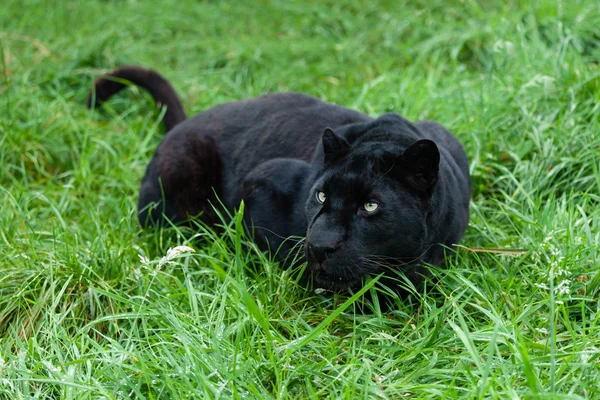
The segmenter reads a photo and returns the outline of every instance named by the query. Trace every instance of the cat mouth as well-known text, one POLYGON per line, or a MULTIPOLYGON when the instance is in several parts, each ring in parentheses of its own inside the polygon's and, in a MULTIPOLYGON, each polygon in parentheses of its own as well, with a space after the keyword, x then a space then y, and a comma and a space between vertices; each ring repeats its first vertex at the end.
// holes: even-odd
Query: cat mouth
POLYGON ((329 255, 322 260, 318 259, 311 250, 309 246, 305 246, 305 254, 307 262, 307 273, 312 284, 313 288, 326 291, 341 292, 361 287, 365 277, 362 270, 357 270, 357 266, 351 268, 352 261, 346 257, 342 257, 338 254, 329 255))
POLYGON ((330 273, 331 269, 327 264, 327 261, 325 261, 319 265, 316 263, 309 263, 309 267, 308 269, 311 277, 312 285, 314 288, 326 291, 345 291, 349 289, 354 289, 362 283, 362 279, 356 276, 349 276, 345 274, 334 271, 330 273))

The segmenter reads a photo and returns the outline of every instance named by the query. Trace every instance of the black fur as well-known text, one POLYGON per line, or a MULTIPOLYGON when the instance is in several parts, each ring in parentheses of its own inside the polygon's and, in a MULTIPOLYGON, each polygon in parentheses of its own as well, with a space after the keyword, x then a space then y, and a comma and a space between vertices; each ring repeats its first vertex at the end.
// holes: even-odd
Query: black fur
POLYGON ((170 84, 161 75, 154 71, 134 66, 125 66, 115 70, 96 80, 94 88, 89 94, 87 100, 88 109, 107 100, 115 94, 127 87, 127 83, 132 83, 149 91, 159 107, 165 106, 168 109, 163 119, 167 132, 180 122, 186 119, 186 115, 178 97, 170 84))
MULTIPOLYGON (((253 228, 257 242, 264 248, 279 250, 278 257, 284 261, 296 242, 287 237, 306 237, 305 250, 308 275, 318 287, 335 289, 359 287, 368 275, 401 270, 413 282, 418 283, 426 272, 423 263, 442 264, 445 249, 459 242, 467 226, 469 218, 470 183, 468 161, 462 146, 452 134, 435 122, 412 123, 396 114, 390 113, 374 119, 364 114, 302 94, 290 93, 272 94, 216 106, 187 120, 173 89, 159 74, 136 67, 123 67, 96 81, 96 99, 104 101, 124 87, 118 79, 125 79, 150 91, 158 102, 168 106, 164 121, 169 132, 158 147, 142 182, 139 204, 139 219, 142 226, 157 225, 169 220, 175 223, 185 223, 192 216, 214 225, 217 221, 213 206, 217 206, 217 196, 230 211, 244 199, 246 206, 245 220, 253 228)), ((393 286, 392 273, 385 273, 386 284, 393 286)))

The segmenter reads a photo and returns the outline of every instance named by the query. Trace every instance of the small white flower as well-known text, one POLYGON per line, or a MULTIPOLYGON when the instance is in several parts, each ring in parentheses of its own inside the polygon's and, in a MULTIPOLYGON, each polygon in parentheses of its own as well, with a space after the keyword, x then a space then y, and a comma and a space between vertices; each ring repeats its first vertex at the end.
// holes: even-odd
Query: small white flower
POLYGON ((43 361, 43 363, 51 372, 55 372, 56 373, 61 371, 60 367, 55 366, 49 361, 43 361))
POLYGON ((542 334, 547 335, 549 334, 549 331, 545 328, 535 328, 535 330, 542 334))
POLYGON ((159 261, 159 268, 166 264, 171 263, 171 259, 172 260, 176 258, 183 253, 194 252, 196 252, 191 247, 185 246, 176 246, 176 247, 168 249, 166 256, 162 257, 159 261))
POLYGON ((589 360, 590 359, 592 354, 588 351, 583 351, 580 355, 580 356, 582 363, 587 364, 588 364, 589 360))
POLYGON ((503 40, 498 40, 500 41, 495 42, 492 47, 493 52, 499 53, 503 50, 510 51, 513 49, 514 45, 512 42, 503 40))
POLYGON ((149 265, 150 261, 148 258, 140 254, 138 254, 138 256, 142 264, 147 265, 145 266, 149 265))
POLYGON ((167 252, 167 258, 171 259, 176 257, 183 253, 191 252, 195 252, 196 251, 192 248, 187 246, 177 246, 173 248, 170 248, 167 252))
POLYGON ((569 280, 565 279, 566 280, 561 281, 557 287, 556 288, 556 292, 559 294, 565 295, 570 293, 570 286, 571 282, 569 280))
POLYGON ((547 236, 543 239, 542 243, 542 247, 543 246, 547 244, 552 240, 554 232, 552 231, 550 232, 549 232, 547 236))

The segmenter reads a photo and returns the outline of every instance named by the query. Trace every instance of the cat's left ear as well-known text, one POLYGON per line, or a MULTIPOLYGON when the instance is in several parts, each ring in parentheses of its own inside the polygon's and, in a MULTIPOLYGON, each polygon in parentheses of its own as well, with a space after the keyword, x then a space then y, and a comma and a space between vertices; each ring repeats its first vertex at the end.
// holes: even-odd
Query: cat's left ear
POLYGON ((335 160, 344 156, 349 152, 351 147, 347 140, 341 136, 337 135, 331 128, 326 128, 323 134, 322 139, 323 148, 324 154, 324 159, 325 165, 332 163, 335 160))
POLYGON ((434 141, 424 139, 418 141, 406 149, 402 154, 402 160, 408 174, 406 177, 409 183, 416 189, 420 191, 426 191, 432 189, 436 183, 438 179, 440 156, 439 150, 434 141))

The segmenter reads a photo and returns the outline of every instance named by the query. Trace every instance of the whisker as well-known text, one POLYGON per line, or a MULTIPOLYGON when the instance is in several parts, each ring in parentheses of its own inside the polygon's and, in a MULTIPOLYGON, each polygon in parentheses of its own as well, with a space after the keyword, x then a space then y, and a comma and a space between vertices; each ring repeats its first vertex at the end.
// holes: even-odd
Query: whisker
POLYGON ((393 268, 402 267, 421 260, 421 258, 436 244, 430 244, 418 257, 405 257, 397 258, 388 256, 378 255, 373 255, 363 256, 362 259, 365 264, 379 267, 384 268, 392 269, 393 268), (401 261, 403 260, 409 260, 407 261, 401 261))
POLYGON ((305 240, 304 238, 298 239, 295 238, 297 237, 291 236, 286 237, 281 235, 280 235, 273 231, 267 228, 259 226, 253 226, 253 229, 260 229, 271 233, 279 238, 292 241, 301 242, 305 240))

